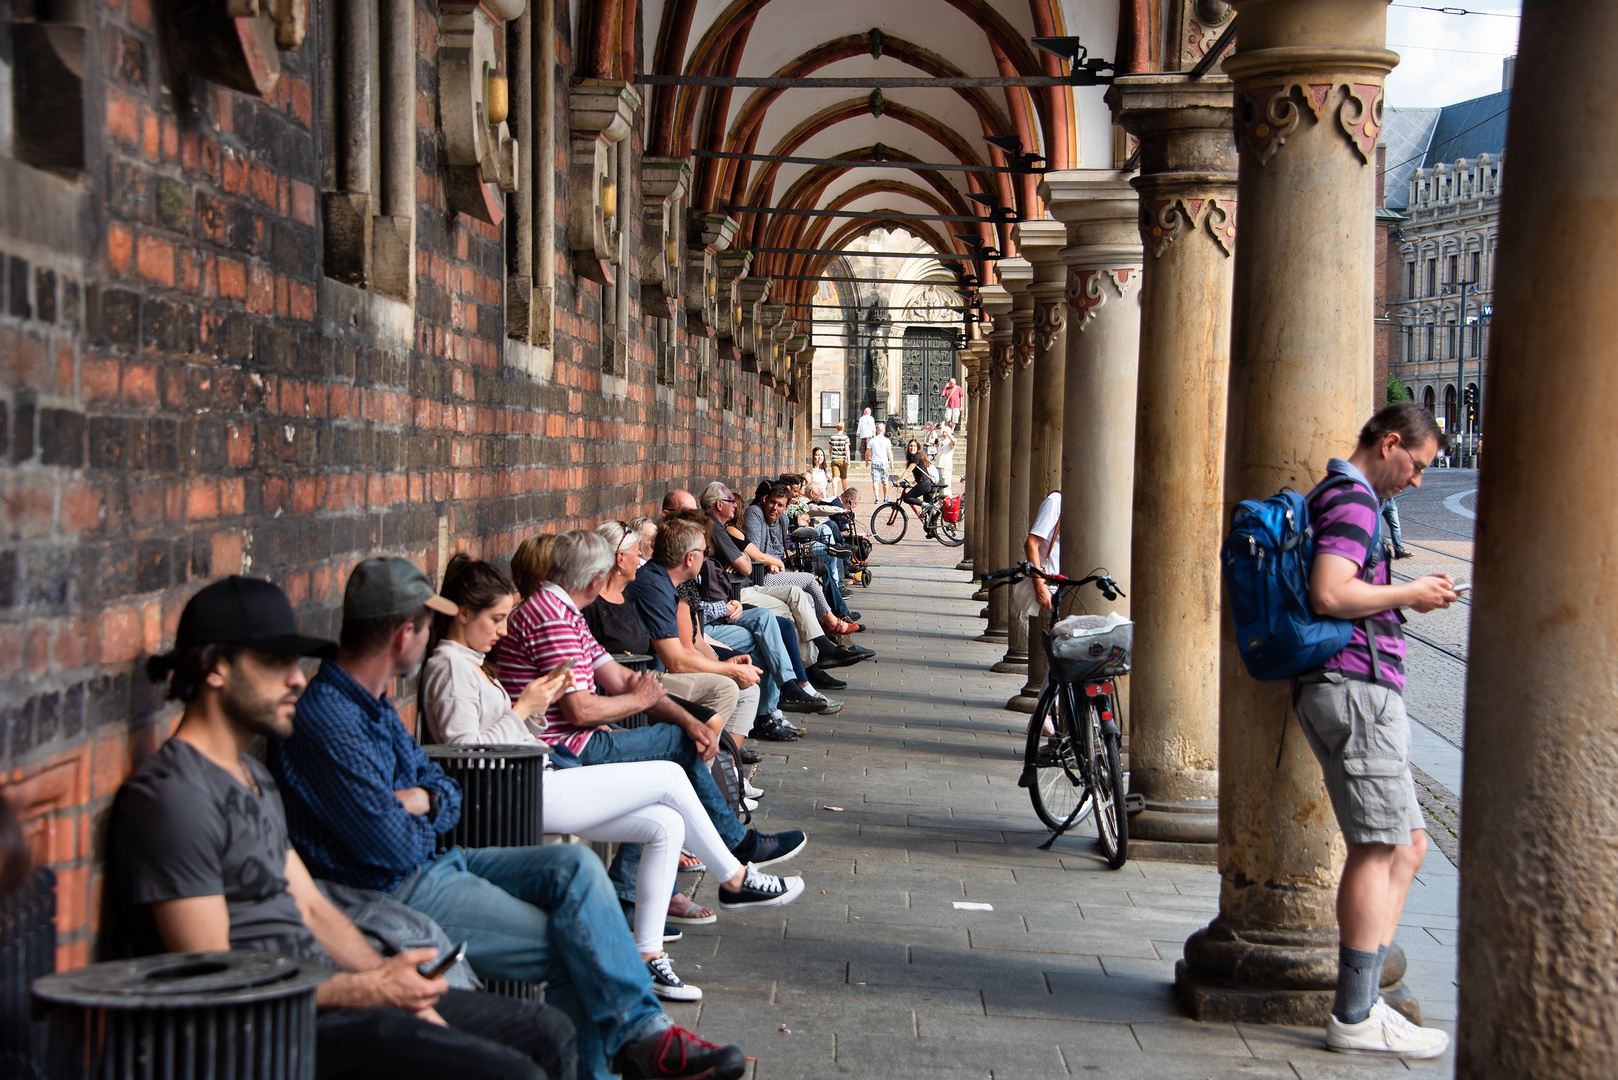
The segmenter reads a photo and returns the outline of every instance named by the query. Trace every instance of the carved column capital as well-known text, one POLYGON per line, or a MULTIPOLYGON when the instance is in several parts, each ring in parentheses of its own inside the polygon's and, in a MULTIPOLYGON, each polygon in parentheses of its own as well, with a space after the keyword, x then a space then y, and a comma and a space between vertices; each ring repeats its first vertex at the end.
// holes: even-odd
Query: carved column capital
POLYGON ((1170 244, 1182 236, 1192 232, 1212 240, 1227 257, 1233 253, 1236 235, 1237 201, 1233 198, 1199 198, 1193 197, 1141 201, 1141 228, 1142 241, 1155 257, 1160 257, 1170 244))
POLYGON ((1267 164, 1280 150, 1304 121, 1334 125, 1362 166, 1373 166, 1375 145, 1383 124, 1383 80, 1398 60, 1397 54, 1382 47, 1304 47, 1264 49, 1233 55, 1223 65, 1235 83, 1237 145, 1260 165, 1267 164))

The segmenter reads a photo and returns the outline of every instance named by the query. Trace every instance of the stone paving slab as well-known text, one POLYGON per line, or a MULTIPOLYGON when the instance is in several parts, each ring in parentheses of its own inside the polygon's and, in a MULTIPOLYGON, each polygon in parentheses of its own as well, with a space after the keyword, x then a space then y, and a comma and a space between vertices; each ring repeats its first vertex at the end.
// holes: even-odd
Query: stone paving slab
MULTIPOLYGON (((1022 789, 1017 788, 1024 719, 1001 708, 1024 680, 986 673, 1005 648, 973 642, 981 628, 967 575, 950 569, 960 553, 910 540, 873 556, 874 583, 851 600, 871 629, 860 637, 880 658, 838 673, 849 681, 844 712, 832 718, 795 717, 811 734, 796 745, 761 744, 766 759, 753 781, 768 792, 757 821, 765 829, 804 828, 811 842, 799 858, 774 869, 804 876, 808 887, 795 905, 763 912, 726 915, 670 947, 681 975, 706 992, 700 1005, 670 1004, 671 1015, 709 1039, 741 1044, 754 1061, 750 1080, 881 1076, 885 1080, 1036 1080, 1073 1076, 1138 1080, 1334 1080, 1410 1073, 1448 1077, 1453 1065, 1350 1059, 1324 1052, 1319 1030, 1194 1023, 1181 1015, 1172 995, 1173 965, 1187 936, 1217 913, 1218 877, 1213 867, 1132 861, 1116 872, 1104 867, 1089 824, 1042 852, 1044 836, 1022 789), (993 905, 989 912, 958 908, 956 903, 993 905)), ((1454 1017, 1454 924, 1458 884, 1452 867, 1435 851, 1421 871, 1400 936, 1411 962, 1410 981, 1431 1017, 1454 1017)), ((713 903, 712 885, 704 883, 697 898, 713 903)))

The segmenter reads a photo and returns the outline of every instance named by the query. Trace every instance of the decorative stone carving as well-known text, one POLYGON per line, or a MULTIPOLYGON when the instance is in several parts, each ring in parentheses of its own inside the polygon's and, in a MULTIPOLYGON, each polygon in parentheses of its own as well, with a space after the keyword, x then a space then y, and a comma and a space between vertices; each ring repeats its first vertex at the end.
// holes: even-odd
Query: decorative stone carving
POLYGON ((1003 381, 1010 377, 1015 366, 1013 352, 1013 347, 1011 343, 996 342, 993 347, 993 365, 996 376, 1003 381))
POLYGON ((1036 327, 1030 325, 1013 327, 1013 335, 1012 348, 1019 365, 1025 367, 1032 362, 1035 356, 1036 327))
POLYGON ((653 312, 667 305, 672 319, 675 306, 681 297, 680 280, 684 247, 682 234, 682 206, 691 174, 691 167, 685 159, 647 157, 642 159, 643 227, 640 260, 641 281, 640 292, 643 309, 653 312))
POLYGON ((782 322, 786 310, 785 305, 763 303, 770 291, 769 279, 752 278, 737 284, 743 300, 743 332, 739 343, 742 353, 743 370, 759 373, 761 384, 771 385, 775 377, 775 332, 782 322))
POLYGON ((503 193, 518 189, 516 143, 505 122, 510 105, 498 41, 504 38, 504 23, 522 13, 523 1, 491 4, 449 3, 441 9, 438 34, 439 115, 447 163, 444 191, 450 209, 494 225, 504 217, 503 193))
POLYGON ((736 220, 721 213, 693 216, 688 232, 692 245, 692 269, 685 275, 685 305, 688 313, 698 317, 703 334, 714 335, 718 325, 718 253, 729 248, 739 224, 736 220), (696 272, 695 260, 700 250, 701 273, 696 272))
MULTIPOLYGON (((1227 27, 1233 15, 1230 5, 1222 0, 1189 0, 1181 6, 1181 29, 1178 67, 1182 70, 1192 67, 1207 54, 1227 27)), ((1234 46, 1234 42, 1226 49, 1226 56, 1234 46)))
POLYGON ((1143 242, 1155 257, 1160 257, 1168 245, 1185 233, 1202 228, 1227 256, 1233 253, 1236 231, 1236 199, 1185 197, 1141 202, 1141 231, 1143 242))
POLYGON ((1063 300, 1059 298, 1037 300, 1035 312, 1035 327, 1041 352, 1050 350, 1057 335, 1061 333, 1067 323, 1063 300))
POLYGON ((1261 165, 1269 161, 1299 125, 1302 115, 1299 102, 1308 109, 1318 123, 1324 111, 1334 103, 1335 120, 1364 164, 1373 163, 1376 140, 1382 128, 1383 88, 1379 83, 1355 82, 1340 76, 1322 75, 1296 78, 1281 83, 1241 86, 1237 93, 1238 112, 1237 125, 1241 145, 1253 153, 1261 165))
POLYGON ((584 79, 571 88, 569 100, 572 132, 569 173, 568 236, 576 270, 581 276, 604 285, 614 284, 613 269, 619 260, 618 230, 619 197, 615 148, 630 132, 632 116, 641 104, 635 89, 622 80, 584 79))
POLYGON ((741 297, 740 281, 745 278, 752 262, 752 253, 745 251, 724 251, 716 254, 716 303, 715 333, 720 340, 731 342, 738 351, 742 340, 742 324, 745 311, 741 297))
POLYGON ((1101 306, 1113 293, 1121 299, 1131 290, 1139 286, 1139 270, 1133 267, 1097 269, 1070 267, 1066 292, 1066 301, 1078 320, 1076 326, 1081 332, 1095 315, 1095 309, 1101 306), (1107 281, 1111 283, 1110 291, 1106 286, 1107 281))
MULTIPOLYGON (((272 98, 280 73, 279 51, 298 51, 307 33, 309 0, 170 0, 164 5, 170 61, 177 70, 265 99, 272 98)), ((82 78, 84 33, 87 5, 35 3, 33 19, 25 20, 48 27, 45 39, 73 74, 82 78)))

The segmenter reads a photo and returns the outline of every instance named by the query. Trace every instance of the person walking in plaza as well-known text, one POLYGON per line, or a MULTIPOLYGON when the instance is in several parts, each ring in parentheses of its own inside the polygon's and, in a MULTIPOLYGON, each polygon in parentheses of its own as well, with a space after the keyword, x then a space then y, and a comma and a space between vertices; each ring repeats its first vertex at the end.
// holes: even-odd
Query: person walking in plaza
POLYGON ((942 492, 946 497, 953 496, 953 477, 954 457, 957 444, 954 426, 947 421, 939 425, 936 434, 936 452, 933 456, 942 492))
POLYGON ((1354 622, 1349 645, 1294 684, 1294 707, 1302 730, 1321 767, 1347 852, 1337 897, 1340 944, 1337 992, 1326 1026, 1328 1050, 1402 1058, 1433 1058, 1448 1046, 1447 1033, 1411 1024, 1379 997, 1382 967, 1400 919, 1405 897, 1427 850, 1426 831, 1411 775, 1409 722, 1403 705, 1405 645, 1400 607, 1422 612, 1448 607, 1458 598, 1448 575, 1434 574, 1395 584, 1391 582, 1390 543, 1377 541, 1380 503, 1407 487, 1417 487, 1438 453, 1441 434, 1431 414, 1410 400, 1386 405, 1364 425, 1352 455, 1328 462, 1326 479, 1307 496, 1315 542, 1308 597, 1315 614, 1354 622))
POLYGON ((827 441, 830 459, 828 470, 830 483, 828 490, 834 495, 840 495, 847 483, 850 452, 849 440, 843 423, 839 422, 836 427, 836 433, 827 441))
MULTIPOLYGON (((1026 560, 1041 568, 1044 572, 1052 574, 1060 573, 1061 560, 1060 543, 1060 522, 1062 503, 1062 492, 1053 490, 1041 503, 1024 544, 1024 553, 1026 560)), ((1033 584, 1035 595, 1040 607, 1047 611, 1052 611, 1052 598, 1045 580, 1036 574, 1029 579, 1033 584)))
POLYGON ((877 434, 878 426, 870 408, 866 407, 857 421, 856 434, 860 441, 860 450, 863 459, 869 440, 877 434))
POLYGON ((1413 557, 1414 553, 1404 546, 1402 539, 1402 524, 1396 498, 1388 498, 1381 501, 1380 511, 1388 529, 1393 546, 1395 558, 1401 559, 1413 557))
POLYGON ((959 422, 962 403, 964 395, 964 389, 954 378, 950 378, 940 393, 944 406, 944 423, 953 425, 959 422))
POLYGON ((884 502, 888 500, 889 475, 892 461, 892 443, 886 434, 875 433, 873 428, 873 435, 864 441, 865 448, 864 453, 866 462, 869 466, 873 490, 878 502, 884 502))

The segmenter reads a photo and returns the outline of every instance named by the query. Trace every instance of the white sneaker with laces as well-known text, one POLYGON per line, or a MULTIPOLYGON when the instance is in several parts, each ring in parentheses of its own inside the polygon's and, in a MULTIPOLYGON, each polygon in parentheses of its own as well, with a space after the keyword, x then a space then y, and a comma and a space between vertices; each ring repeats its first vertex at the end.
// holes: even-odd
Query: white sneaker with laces
POLYGON ((742 782, 744 795, 751 799, 758 799, 764 796, 764 790, 755 786, 749 781, 743 778, 742 782))
POLYGON ((1328 1016, 1326 1027, 1328 1049, 1335 1052, 1406 1059, 1430 1059, 1442 1055, 1449 1046, 1449 1036, 1441 1030, 1416 1026, 1379 999, 1366 1020, 1356 1024, 1346 1024, 1333 1014, 1328 1016))
POLYGON ((687 1002, 700 1001, 704 993, 700 988, 685 984, 673 970, 669 956, 665 953, 657 957, 645 961, 652 983, 652 988, 655 995, 664 1000, 687 1002))

